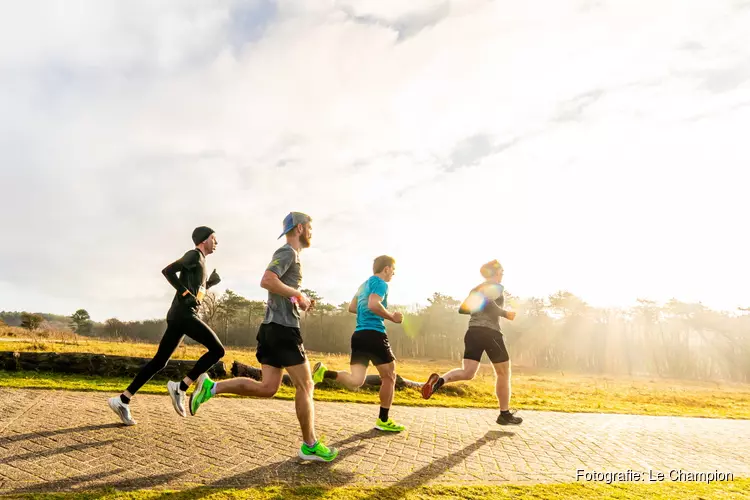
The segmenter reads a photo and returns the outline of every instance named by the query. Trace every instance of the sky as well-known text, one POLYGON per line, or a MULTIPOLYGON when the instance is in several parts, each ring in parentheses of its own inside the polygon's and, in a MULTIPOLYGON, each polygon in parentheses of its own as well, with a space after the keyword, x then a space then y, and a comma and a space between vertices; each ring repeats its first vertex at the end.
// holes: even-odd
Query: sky
POLYGON ((304 283, 334 305, 351 299, 378 254, 394 255, 398 270, 390 286, 389 303, 418 304, 437 291, 462 299, 480 280, 479 265, 497 257, 505 268, 504 286, 514 295, 543 297, 564 288, 596 306, 626 307, 639 299, 697 301, 722 310, 750 305, 747 226, 750 141, 750 0, 659 1, 307 0, 74 2, 28 0, 0 5, 0 229, 0 309, 68 314, 85 307, 98 322, 111 317, 130 320, 164 317, 175 292, 159 271, 192 247, 191 232, 198 225, 214 227, 220 245, 206 263, 223 277, 215 291, 230 289, 253 300, 266 298, 259 282, 275 248, 285 214, 300 210, 313 216, 313 246, 302 253, 304 283))

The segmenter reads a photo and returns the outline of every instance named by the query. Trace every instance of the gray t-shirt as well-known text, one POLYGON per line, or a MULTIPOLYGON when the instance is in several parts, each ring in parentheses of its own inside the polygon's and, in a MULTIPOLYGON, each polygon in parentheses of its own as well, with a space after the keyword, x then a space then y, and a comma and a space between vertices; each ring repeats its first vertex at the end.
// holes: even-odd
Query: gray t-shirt
MULTIPOLYGON (((302 268, 297 251, 287 243, 274 253, 272 260, 266 269, 278 275, 282 283, 295 289, 299 289, 302 279, 302 268)), ((273 293, 269 291, 267 305, 263 323, 267 324, 272 322, 283 326, 300 328, 300 317, 297 304, 293 303, 290 298, 273 293)))
MULTIPOLYGON (((468 327, 482 327, 501 332, 499 319, 502 315, 502 308, 504 304, 504 296, 500 292, 500 296, 494 300, 486 298, 486 303, 481 311, 471 314, 468 327)), ((481 293, 485 287, 491 286, 496 289, 503 286, 492 283, 483 283, 472 290, 472 292, 477 292, 481 293)))

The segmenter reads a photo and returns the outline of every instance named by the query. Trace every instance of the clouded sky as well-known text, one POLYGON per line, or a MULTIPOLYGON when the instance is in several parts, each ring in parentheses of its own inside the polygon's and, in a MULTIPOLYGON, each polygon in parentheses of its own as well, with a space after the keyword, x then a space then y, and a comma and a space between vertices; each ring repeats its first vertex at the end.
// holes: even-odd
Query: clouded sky
POLYGON ((399 263, 389 302, 413 305, 438 291, 461 298, 479 281, 478 266, 495 257, 506 267, 505 287, 518 296, 542 296, 566 288, 594 305, 630 305, 639 296, 665 301, 671 297, 727 309, 750 304, 747 231, 750 146, 750 2, 735 0, 658 1, 314 0, 59 2, 29 0, 0 6, 0 209, 4 239, 0 247, 0 310, 29 310, 68 314, 84 306, 95 320, 164 317, 174 291, 159 271, 191 247, 191 229, 204 224, 216 229, 220 247, 207 261, 224 278, 217 291, 229 288, 251 299, 266 297, 258 282, 275 248, 284 214, 296 209, 314 217, 313 247, 303 252, 304 284, 335 304, 350 299, 378 254, 392 254, 399 263))

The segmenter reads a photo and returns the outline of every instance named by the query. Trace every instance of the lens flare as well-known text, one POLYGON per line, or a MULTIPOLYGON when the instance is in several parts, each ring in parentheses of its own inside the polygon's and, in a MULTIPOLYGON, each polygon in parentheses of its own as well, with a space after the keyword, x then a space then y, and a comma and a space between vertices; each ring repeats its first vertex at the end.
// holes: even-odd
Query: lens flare
POLYGON ((417 319, 413 320, 410 315, 404 314, 401 326, 402 326, 404 333, 410 338, 415 339, 419 332, 419 323, 417 319))
POLYGON ((472 315, 480 311, 484 306, 487 299, 482 293, 478 291, 473 291, 465 301, 465 306, 472 315))

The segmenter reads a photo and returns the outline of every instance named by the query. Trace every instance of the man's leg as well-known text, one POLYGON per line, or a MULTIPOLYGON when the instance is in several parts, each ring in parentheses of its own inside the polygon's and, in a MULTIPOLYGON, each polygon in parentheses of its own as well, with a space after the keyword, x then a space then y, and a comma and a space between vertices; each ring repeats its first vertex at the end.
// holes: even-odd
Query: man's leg
POLYGON ((185 333, 190 338, 206 347, 209 350, 201 356, 194 366, 183 380, 187 387, 180 387, 184 392, 201 375, 206 372, 215 364, 223 358, 225 354, 225 350, 217 335, 208 325, 198 318, 192 318, 188 324, 185 333))
POLYGON ((350 367, 351 372, 339 371, 333 371, 329 370, 325 373, 324 378, 336 380, 346 387, 351 390, 355 390, 363 385, 365 381, 367 369, 367 365, 356 363, 352 363, 350 367))
POLYGON ((134 425, 137 423, 133 419, 130 411, 129 404, 130 400, 144 384, 148 382, 156 373, 164 368, 181 341, 183 337, 182 331, 182 325, 178 322, 168 321, 168 326, 161 340, 155 356, 143 367, 123 393, 119 396, 108 399, 109 406, 120 418, 125 425, 134 425))
POLYGON ((500 411, 508 411, 509 409, 510 396, 511 392, 510 373, 511 370, 510 365, 510 361, 505 361, 507 362, 495 363, 493 365, 496 375, 496 394, 499 404, 500 411))
POLYGON ((457 368, 449 371, 441 377, 436 373, 431 374, 427 381, 423 386, 422 391, 423 397, 427 399, 444 385, 448 383, 460 381, 471 380, 474 378, 480 365, 480 361, 472 359, 464 358, 462 362, 462 368, 457 368))
POLYGON ((395 432, 403 431, 405 427, 394 422, 389 416, 389 411, 392 405, 394 395, 396 378, 395 373, 395 361, 376 365, 378 371, 381 379, 381 385, 379 393, 380 399, 380 413, 375 427, 380 430, 395 432))
POLYGON ((510 357, 506 347, 501 333, 497 332, 492 334, 490 338, 491 342, 487 342, 487 353, 493 365, 496 375, 496 393, 500 409, 500 414, 496 422, 501 425, 517 425, 521 423, 523 419, 515 416, 509 410, 509 406, 511 391, 510 377, 511 377, 510 357))
POLYGON ((301 364, 285 367, 295 387, 295 407, 303 438, 303 443, 298 454, 301 458, 310 460, 331 461, 338 455, 338 450, 326 447, 323 443, 316 439, 314 428, 314 406, 313 397, 314 385, 308 360, 301 364))
POLYGON ((190 318, 183 322, 185 334, 192 339, 206 347, 209 351, 202 355, 191 370, 180 383, 171 381, 167 382, 167 388, 171 398, 174 409, 181 416, 187 416, 185 405, 186 392, 190 386, 201 375, 207 371, 224 356, 225 352, 224 348, 214 331, 206 324, 198 318, 190 318))
POLYGON ((360 331, 355 331, 351 338, 350 373, 342 371, 325 370, 321 378, 319 374, 319 367, 324 366, 320 362, 316 364, 313 370, 314 374, 313 378, 316 383, 323 379, 331 379, 339 382, 350 390, 354 390, 362 386, 364 383, 368 366, 370 361, 370 354, 368 351, 367 345, 363 343, 366 338, 366 332, 360 331))
POLYGON ((311 447, 316 441, 314 429, 314 409, 313 394, 314 386, 310 369, 309 364, 306 360, 303 364, 286 367, 287 371, 295 387, 295 408, 302 432, 303 441, 311 447))
POLYGON ((496 375, 496 393, 501 413, 496 422, 502 425, 512 424, 517 425, 523 421, 522 418, 514 416, 509 410, 509 406, 511 393, 511 384, 510 380, 511 374, 510 360, 493 364, 496 375))
POLYGON ((464 341, 465 346, 462 364, 462 368, 450 370, 441 377, 436 373, 431 374, 427 381, 422 388, 422 395, 424 399, 429 399, 431 395, 442 387, 446 383, 473 379, 478 370, 482 356, 488 346, 487 341, 486 334, 483 330, 470 327, 465 334, 464 341))
POLYGON ((279 389, 282 378, 282 369, 268 365, 262 365, 262 374, 261 381, 257 381, 249 378, 242 377, 216 382, 214 394, 233 394, 252 397, 267 398, 273 397, 279 389))
POLYGON ((249 397, 269 398, 274 396, 280 386, 282 377, 282 368, 262 364, 261 382, 248 378, 240 377, 218 382, 212 381, 205 372, 197 378, 196 388, 190 396, 189 407, 191 415, 195 415, 199 407, 217 394, 234 394, 249 397))

